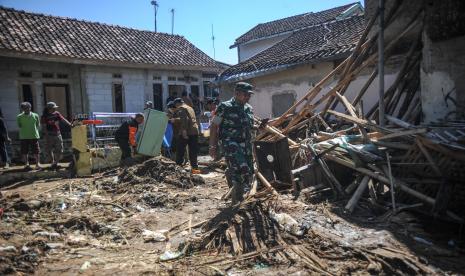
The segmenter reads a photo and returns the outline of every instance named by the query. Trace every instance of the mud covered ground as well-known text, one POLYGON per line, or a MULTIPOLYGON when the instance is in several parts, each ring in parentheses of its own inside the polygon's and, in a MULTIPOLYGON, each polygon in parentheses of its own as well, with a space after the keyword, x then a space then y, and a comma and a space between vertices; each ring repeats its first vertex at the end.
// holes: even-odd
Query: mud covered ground
MULTIPOLYGON (((193 175, 166 159, 156 158, 122 171, 111 171, 88 178, 48 181, 40 180, 28 185, 1 190, 0 204, 4 209, 0 226, 0 274, 19 274, 55 275, 62 274, 126 275, 131 274, 254 275, 259 274, 274 275, 315 273, 310 261, 301 260, 302 256, 292 256, 285 247, 278 251, 293 258, 275 258, 272 251, 251 257, 251 252, 244 252, 239 255, 228 249, 229 244, 225 242, 222 250, 200 249, 186 251, 188 241, 201 239, 207 230, 201 226, 227 209, 229 202, 221 198, 229 191, 221 169, 203 169, 204 175, 193 175)), ((463 248, 458 235, 458 226, 444 225, 439 236, 437 229, 420 217, 407 213, 375 215, 370 208, 362 204, 353 216, 345 215, 339 203, 326 201, 331 197, 321 193, 310 201, 304 197, 294 200, 291 195, 282 194, 270 204, 274 211, 291 215, 305 231, 297 236, 283 228, 281 235, 292 241, 293 246, 301 245, 312 253, 328 274, 420 274, 425 271, 435 274, 461 274, 465 270, 463 248)))

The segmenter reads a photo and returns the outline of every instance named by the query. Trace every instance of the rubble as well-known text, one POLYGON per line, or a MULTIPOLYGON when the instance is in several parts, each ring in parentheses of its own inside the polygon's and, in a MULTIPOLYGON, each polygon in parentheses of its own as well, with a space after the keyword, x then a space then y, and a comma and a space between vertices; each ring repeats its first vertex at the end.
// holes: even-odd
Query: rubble
MULTIPOLYGON (((0 236, 0 273, 74 274, 79 273, 111 274, 125 272, 144 274, 245 274, 251 271, 264 274, 281 274, 301 273, 329 275, 364 274, 396 275, 455 274, 464 272, 461 242, 449 236, 445 238, 446 249, 438 244, 407 211, 415 210, 463 224, 463 203, 454 197, 454 189, 463 189, 465 123, 455 122, 452 129, 441 125, 419 125, 421 113, 418 89, 419 41, 412 44, 396 81, 385 93, 387 126, 378 125, 376 106, 365 113, 358 103, 378 72, 373 72, 363 90, 351 101, 344 96, 345 89, 361 70, 369 68, 377 59, 374 36, 367 37, 376 18, 368 26, 353 54, 316 85, 300 100, 279 118, 262 123, 257 142, 272 142, 285 141, 290 157, 290 183, 270 177, 258 164, 251 191, 241 203, 226 207, 229 192, 223 173, 199 176, 163 157, 157 157, 121 170, 108 171, 88 179, 67 179, 23 197, 14 193, 0 197, 3 212, 0 236), (333 87, 324 87, 336 74, 340 77, 333 87), (345 108, 345 113, 336 110, 338 104, 345 108)), ((410 31, 421 33, 420 10, 400 35, 386 46, 387 58, 401 37, 410 31)), ((280 155, 266 159, 271 162, 285 157, 280 155)), ((395 11, 391 11, 385 22, 391 21, 395 11)))
MULTIPOLYGON (((422 11, 420 9, 407 24, 403 32, 389 42, 385 50, 386 59, 393 54, 393 50, 405 34, 413 32, 417 38, 403 58, 404 60, 397 78, 392 85, 385 93, 386 127, 378 124, 378 105, 365 112, 358 104, 374 78, 368 79, 366 85, 352 101, 345 97, 344 93, 351 82, 362 70, 374 65, 378 55, 375 46, 376 32, 370 39, 367 35, 371 30, 372 24, 368 25, 352 55, 326 76, 286 112, 282 116, 272 120, 263 126, 256 140, 269 142, 287 140, 291 152, 292 174, 296 177, 312 170, 312 175, 306 178, 306 183, 291 183, 296 187, 296 191, 318 184, 314 179, 321 175, 326 186, 333 191, 334 197, 346 199, 346 208, 347 212, 353 212, 362 197, 368 197, 372 205, 384 205, 395 212, 398 206, 413 205, 422 203, 432 207, 430 215, 446 217, 452 221, 462 224, 465 216, 461 194, 465 186, 463 179, 463 170, 465 163, 465 147, 463 143, 465 132, 465 122, 455 122, 453 126, 420 125, 421 110, 419 82, 419 66, 421 58, 420 43, 422 27, 421 18, 422 11), (324 87, 334 75, 339 75, 337 83, 328 88, 324 87), (345 109, 345 113, 335 110, 339 105, 345 109)), ((386 21, 390 23, 395 13, 395 9, 387 17, 386 21)), ((376 76, 377 72, 374 68, 372 75, 376 76)))

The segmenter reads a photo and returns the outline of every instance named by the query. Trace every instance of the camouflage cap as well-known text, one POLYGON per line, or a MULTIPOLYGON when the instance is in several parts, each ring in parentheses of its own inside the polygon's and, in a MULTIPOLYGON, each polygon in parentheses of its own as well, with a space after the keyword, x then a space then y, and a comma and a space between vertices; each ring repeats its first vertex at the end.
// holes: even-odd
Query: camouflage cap
POLYGON ((254 94, 254 90, 253 92, 254 87, 250 84, 245 82, 237 82, 235 86, 235 90, 238 91, 245 92, 250 94, 254 94))

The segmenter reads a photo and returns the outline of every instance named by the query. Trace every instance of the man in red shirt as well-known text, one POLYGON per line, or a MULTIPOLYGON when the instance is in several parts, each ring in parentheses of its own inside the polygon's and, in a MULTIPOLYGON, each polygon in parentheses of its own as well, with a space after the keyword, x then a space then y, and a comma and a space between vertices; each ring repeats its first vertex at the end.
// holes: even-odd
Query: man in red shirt
POLYGON ((49 102, 44 110, 41 120, 42 121, 43 131, 45 142, 45 148, 46 154, 48 158, 52 164, 51 169, 58 169, 58 163, 61 157, 63 150, 63 142, 60 127, 60 121, 71 127, 71 123, 67 119, 63 117, 61 113, 57 111, 58 107, 55 102, 49 102))

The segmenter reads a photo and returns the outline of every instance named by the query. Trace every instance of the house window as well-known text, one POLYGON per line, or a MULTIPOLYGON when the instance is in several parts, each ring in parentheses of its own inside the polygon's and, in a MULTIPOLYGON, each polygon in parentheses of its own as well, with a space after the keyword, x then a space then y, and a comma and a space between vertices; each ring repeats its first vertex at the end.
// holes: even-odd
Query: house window
POLYGON ((178 77, 177 80, 180 81, 185 81, 185 78, 183 77, 178 77))
POLYGON ((42 73, 42 78, 53 78, 54 76, 54 74, 52 73, 42 73))
POLYGON ((113 111, 119 113, 125 112, 124 111, 124 99, 123 88, 122 84, 113 84, 113 111))
POLYGON ((34 99, 33 95, 32 86, 29 84, 22 84, 21 86, 20 97, 20 101, 23 102, 29 102, 31 105, 33 111, 34 109, 34 99))
POLYGON ((197 96, 198 98, 199 96, 199 86, 197 85, 191 85, 191 94, 193 94, 197 96))
POLYGON ((185 86, 183 85, 169 85, 168 88, 169 92, 169 96, 168 100, 173 100, 176 98, 181 97, 183 91, 185 91, 185 86))
POLYGON ((156 83, 154 83, 153 86, 153 97, 154 109, 161 111, 163 110, 163 103, 162 94, 163 89, 162 88, 162 84, 156 83))
POLYGON ((154 81, 161 81, 161 77, 159 76, 154 75, 153 78, 154 81))
POLYGON ((294 104, 295 100, 296 97, 294 92, 292 91, 288 91, 288 92, 277 94, 272 96, 272 111, 273 117, 278 117, 282 115, 285 112, 294 104))
POLYGON ((210 73, 206 73, 202 74, 202 77, 205 78, 212 79, 216 78, 217 75, 212 73, 208 74, 210 73))
POLYGON ((168 77, 168 81, 176 81, 176 77, 170 76, 168 77))
POLYGON ((122 74, 118 73, 114 73, 113 76, 114 79, 121 79, 122 78, 122 74))
POLYGON ((32 72, 19 72, 19 77, 25 78, 29 78, 32 77, 32 72))
POLYGON ((197 82, 198 80, 198 78, 194 77, 190 77, 190 81, 193 82, 197 82))
POLYGON ((60 79, 67 79, 68 77, 68 75, 66 74, 57 73, 57 78, 60 79))
POLYGON ((214 87, 212 83, 208 81, 204 81, 203 83, 204 93, 204 97, 213 98, 219 97, 218 96, 218 90, 214 87))

